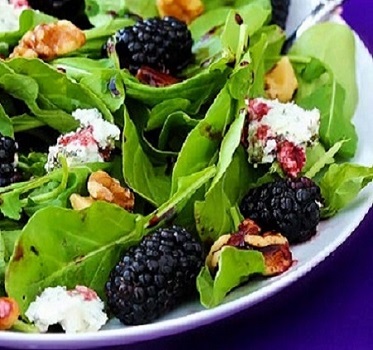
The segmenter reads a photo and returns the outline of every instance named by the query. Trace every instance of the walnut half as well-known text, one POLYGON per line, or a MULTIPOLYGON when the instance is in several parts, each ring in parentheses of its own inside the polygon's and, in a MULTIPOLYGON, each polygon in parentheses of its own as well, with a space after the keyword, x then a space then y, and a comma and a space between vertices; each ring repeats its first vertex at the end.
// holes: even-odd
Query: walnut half
POLYGON ((72 194, 70 197, 71 206, 76 210, 81 210, 86 208, 93 204, 96 201, 100 200, 116 204, 129 211, 132 211, 134 207, 134 194, 127 188, 121 186, 118 180, 113 178, 105 172, 100 170, 92 173, 88 180, 87 186, 90 196, 85 197, 78 194, 72 194))
POLYGON ((86 41, 86 37, 83 31, 67 20, 62 20, 55 23, 41 24, 38 25, 33 29, 24 34, 19 43, 14 49, 10 57, 40 58, 44 60, 49 60, 76 50, 83 46, 86 41))
POLYGON ((264 275, 271 276, 281 274, 291 267, 293 262, 288 240, 283 236, 280 233, 268 232, 261 234, 261 229, 254 221, 247 219, 241 223, 238 231, 231 234, 227 234, 220 237, 212 246, 206 260, 206 264, 209 268, 211 272, 214 272, 218 266, 219 258, 223 247, 228 246, 238 247, 236 249, 245 249, 260 251, 263 255, 265 263, 265 270, 264 275))
POLYGON ((89 193, 93 199, 98 200, 103 200, 108 202, 117 204, 127 210, 132 210, 134 206, 134 196, 132 192, 127 188, 122 187, 117 179, 112 178, 110 175, 105 172, 100 170, 91 174, 88 180, 87 188, 89 193))

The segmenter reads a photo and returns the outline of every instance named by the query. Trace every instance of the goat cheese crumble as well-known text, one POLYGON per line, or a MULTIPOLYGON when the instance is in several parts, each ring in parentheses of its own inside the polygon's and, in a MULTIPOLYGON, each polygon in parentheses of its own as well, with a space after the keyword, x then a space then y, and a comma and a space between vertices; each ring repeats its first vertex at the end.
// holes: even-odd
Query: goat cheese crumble
POLYGON ((306 147, 313 144, 318 138, 320 122, 320 113, 317 109, 309 110, 305 110, 293 103, 281 103, 276 100, 270 100, 259 98, 248 101, 248 148, 249 162, 255 164, 271 163, 277 160, 285 173, 291 176, 297 176, 304 166, 306 158, 305 153, 306 147))
POLYGON ((60 136, 57 140, 57 144, 53 146, 49 147, 48 161, 45 167, 48 172, 52 171, 55 168, 60 166, 59 159, 60 156, 65 157, 68 165, 70 166, 93 162, 103 162, 107 160, 111 152, 114 148, 114 144, 115 140, 119 140, 120 130, 117 126, 103 119, 101 113, 96 109, 78 109, 71 114, 80 124, 77 130, 60 136))
POLYGON ((35 324, 39 331, 44 333, 48 331, 49 326, 53 325, 60 324, 63 329, 66 333, 70 333, 93 332, 97 331, 107 322, 108 318, 104 310, 104 302, 97 296, 96 292, 84 286, 78 286, 72 290, 67 290, 66 287, 58 286, 56 287, 47 287, 30 305, 25 314, 28 319, 35 324))
POLYGON ((28 8, 27 3, 21 3, 13 1, 4 0, 0 0, 0 32, 14 31, 18 29, 19 25, 19 17, 21 13, 24 9, 28 8))

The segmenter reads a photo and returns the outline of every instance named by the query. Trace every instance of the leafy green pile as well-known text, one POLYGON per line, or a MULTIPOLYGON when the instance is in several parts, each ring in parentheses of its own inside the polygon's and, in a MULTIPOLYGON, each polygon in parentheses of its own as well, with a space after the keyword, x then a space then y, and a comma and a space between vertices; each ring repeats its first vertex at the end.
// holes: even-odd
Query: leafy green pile
MULTIPOLYGON (((238 204, 250 188, 282 175, 278 168, 263 166, 256 168, 248 163, 246 151, 240 141, 245 118, 244 99, 264 96, 264 75, 279 59, 285 35, 277 26, 269 25, 271 10, 270 0, 232 1, 228 7, 225 1, 205 0, 206 12, 189 26, 194 40, 195 61, 183 72, 184 80, 174 85, 158 88, 141 84, 125 70, 119 69, 115 55, 106 59, 100 58, 102 44, 118 29, 132 24, 134 19, 120 17, 129 12, 147 17, 156 15, 156 9, 147 1, 87 1, 87 15, 95 27, 86 31, 87 41, 85 46, 66 57, 60 57, 48 63, 35 59, 17 58, 0 62, 0 132, 20 140, 36 139, 43 152, 33 153, 33 146, 20 148, 22 168, 31 176, 30 180, 0 189, 0 286, 4 281, 6 293, 18 300, 23 313, 34 298, 47 286, 64 285, 71 289, 78 283, 96 290, 103 299, 103 287, 110 270, 124 250, 158 226, 172 221, 196 233, 207 244, 226 233, 234 232, 240 219, 238 204), (115 123, 122 129, 122 140, 117 145, 117 153, 111 163, 58 169, 49 174, 43 174, 42 163, 48 146, 55 143, 53 135, 76 129, 76 122, 71 114, 76 108, 97 108, 107 120, 115 123), (133 214, 111 204, 98 202, 86 210, 76 211, 69 208, 69 196, 73 193, 85 194, 86 179, 91 172, 102 167, 136 193, 136 207, 133 214), (120 16, 114 19, 107 12, 111 7, 120 16)), ((307 163, 303 174, 313 178, 320 185, 325 201, 323 217, 333 216, 355 198, 360 190, 373 179, 373 168, 346 163, 356 153, 358 139, 352 121, 358 96, 355 78, 354 37, 348 27, 332 23, 318 24, 302 36, 288 54, 301 84, 294 101, 304 108, 318 108, 321 113, 320 142, 307 150, 307 163)), ((214 282, 206 267, 201 272, 198 281, 202 304, 209 307, 219 304, 227 292, 249 276, 264 271, 261 253, 227 250, 221 255, 219 277, 214 282)), ((6 50, 12 47, 27 30, 42 22, 55 20, 28 9, 20 18, 20 30, 10 33, 0 33, 0 40, 6 50)))

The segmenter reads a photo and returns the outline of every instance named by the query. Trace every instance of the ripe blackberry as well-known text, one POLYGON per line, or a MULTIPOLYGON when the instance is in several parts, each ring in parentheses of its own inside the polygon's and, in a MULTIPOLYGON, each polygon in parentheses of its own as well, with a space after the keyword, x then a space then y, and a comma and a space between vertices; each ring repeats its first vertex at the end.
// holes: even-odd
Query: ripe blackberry
POLYGON ((29 6, 33 9, 38 10, 54 17, 61 19, 65 19, 70 21, 80 28, 83 29, 88 29, 92 27, 85 13, 85 0, 28 0, 29 6))
POLYGON ((17 158, 16 154, 18 146, 14 139, 7 136, 3 136, 0 132, 0 187, 6 186, 15 181, 16 175, 16 158, 17 158))
POLYGON ((274 230, 279 232, 289 239, 289 243, 298 243, 306 240, 316 233, 316 228, 320 220, 320 207, 322 200, 320 189, 311 179, 304 177, 296 179, 283 179, 268 183, 253 189, 245 196, 241 203, 240 208, 241 212, 245 218, 249 218, 262 227, 263 231, 274 230))
POLYGON ((273 24, 277 24, 279 26, 283 29, 285 29, 286 25, 287 18, 289 13, 290 0, 271 0, 272 10, 272 22, 273 24))
POLYGON ((115 46, 119 59, 121 68, 128 68, 131 73, 135 74, 141 66, 147 66, 164 73, 176 74, 188 65, 193 57, 191 49, 193 43, 191 35, 186 24, 172 17, 166 17, 162 19, 158 18, 152 18, 144 20, 140 20, 134 25, 117 31, 114 36, 115 46))
POLYGON ((172 308, 183 299, 195 292, 195 280, 203 263, 203 256, 201 244, 194 239, 185 229, 174 226, 170 228, 162 228, 143 238, 139 245, 131 247, 112 270, 108 281, 105 286, 108 308, 122 323, 129 325, 144 324, 154 320, 172 308))

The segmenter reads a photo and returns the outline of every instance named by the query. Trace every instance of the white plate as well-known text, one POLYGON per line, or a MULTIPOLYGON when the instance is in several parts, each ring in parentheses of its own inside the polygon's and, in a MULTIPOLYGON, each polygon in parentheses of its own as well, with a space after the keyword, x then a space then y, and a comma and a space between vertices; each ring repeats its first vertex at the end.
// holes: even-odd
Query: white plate
MULTIPOLYGON (((73 335, 65 334, 25 334, 10 332, 0 332, 0 346, 23 349, 32 348, 48 349, 85 348, 115 345, 122 345, 147 340, 178 333, 207 324, 226 317, 260 302, 289 285, 304 275, 321 262, 341 244, 345 241, 363 219, 373 202, 373 186, 369 185, 351 205, 332 219, 321 223, 319 227, 319 232, 312 240, 292 248, 294 257, 297 262, 288 272, 280 276, 239 288, 231 293, 224 304, 210 310, 203 309, 197 302, 184 305, 157 322, 152 324, 132 327, 125 327, 115 322, 111 322, 106 329, 99 332, 73 335)), ((373 91, 373 63, 372 58, 362 42, 356 36, 357 52, 357 75, 360 99, 354 120, 359 136, 359 147, 354 162, 371 166, 373 162, 373 139, 370 134, 373 129, 373 118, 366 118, 371 112, 370 92, 373 91)), ((294 0, 292 10, 292 25, 302 18, 309 9, 303 6, 305 0, 294 0)))

